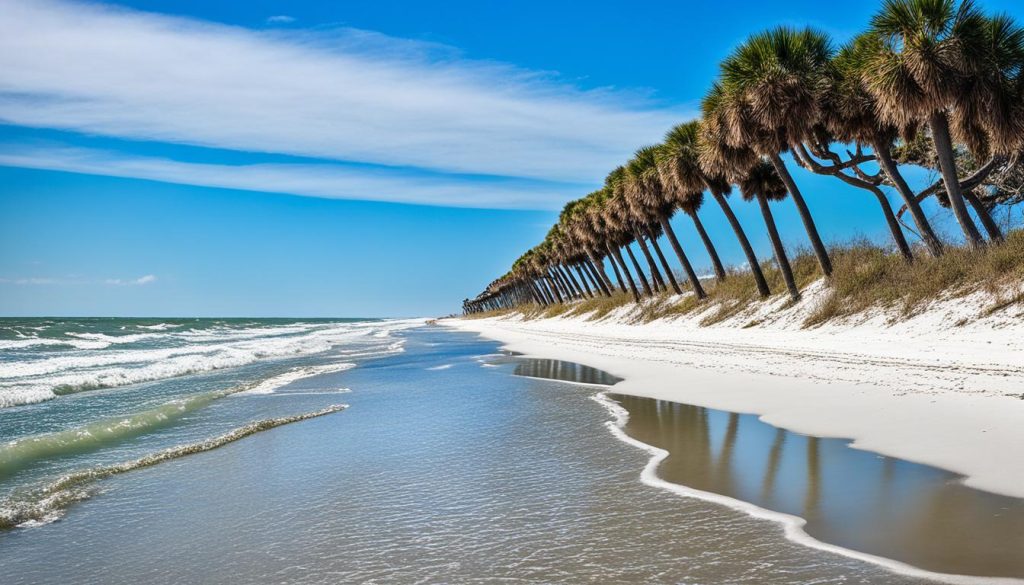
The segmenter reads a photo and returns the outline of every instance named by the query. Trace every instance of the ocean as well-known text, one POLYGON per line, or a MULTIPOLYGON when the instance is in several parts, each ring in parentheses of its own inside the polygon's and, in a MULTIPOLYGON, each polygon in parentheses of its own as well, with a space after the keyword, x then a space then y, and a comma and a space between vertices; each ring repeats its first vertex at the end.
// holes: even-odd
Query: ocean
MULTIPOLYGON (((603 394, 616 380, 603 372, 573 364, 508 355, 494 342, 413 320, 139 319, 0 319, 0 577, 4 585, 51 583, 716 583, 928 583, 872 563, 810 547, 789 539, 783 524, 697 497, 684 497, 641 480, 652 454, 617 437, 615 408, 626 409, 635 417, 633 433, 665 449, 681 448, 664 423, 663 405, 603 394), (614 397, 625 406, 609 408, 614 397)), ((673 466, 679 482, 704 468, 673 466)), ((670 420, 674 428, 693 416, 678 409, 670 420)), ((745 422, 755 446, 760 432, 745 422)), ((781 474, 777 489, 784 491, 789 474, 781 474)))

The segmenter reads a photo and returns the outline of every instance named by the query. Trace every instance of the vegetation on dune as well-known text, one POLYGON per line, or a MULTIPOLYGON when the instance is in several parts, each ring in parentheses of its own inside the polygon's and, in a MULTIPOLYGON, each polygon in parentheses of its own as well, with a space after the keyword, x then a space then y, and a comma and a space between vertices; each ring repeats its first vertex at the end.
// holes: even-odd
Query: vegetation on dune
MULTIPOLYGON (((985 316, 1016 304, 1024 303, 1024 229, 1007 232, 1003 245, 980 248, 952 247, 940 257, 924 257, 909 265, 899 254, 871 242, 861 241, 828 249, 836 271, 828 282, 829 286, 821 301, 811 307, 802 324, 812 328, 833 319, 854 316, 873 308, 887 309, 893 319, 910 317, 920 313, 936 300, 952 300, 983 291, 990 298, 988 306, 979 306, 979 316, 985 316)), ((468 318, 488 317, 518 314, 528 319, 562 316, 581 316, 591 320, 602 319, 615 310, 629 308, 629 317, 639 322, 699 314, 701 325, 712 325, 743 313, 760 299, 753 272, 746 270, 730 270, 724 280, 704 279, 707 298, 699 299, 688 288, 683 295, 660 294, 636 304, 631 295, 617 291, 610 296, 599 295, 574 302, 543 305, 532 303, 469 313, 468 318)), ((815 255, 807 249, 792 255, 791 264, 794 281, 802 289, 822 278, 815 255)), ((762 271, 769 285, 778 292, 767 300, 785 299, 785 276, 773 262, 764 262, 762 271)), ((792 306, 788 298, 783 307, 792 306)))
MULTIPOLYGON (((702 117, 671 128, 662 143, 638 149, 633 158, 607 175, 602 188, 566 205, 544 241, 521 256, 507 273, 462 306, 467 315, 514 310, 533 316, 588 314, 597 317, 634 302, 640 319, 700 311, 704 323, 714 323, 739 313, 761 299, 784 293, 795 304, 806 286, 824 276, 829 298, 812 310, 807 326, 881 305, 909 315, 933 300, 984 289, 998 296, 1011 280, 1024 281, 1024 232, 1005 234, 992 217, 993 208, 1024 200, 1024 30, 1006 15, 987 15, 971 0, 884 0, 866 31, 838 49, 821 30, 780 27, 752 35, 721 63, 719 75, 702 102, 702 117), (893 252, 867 242, 827 249, 791 167, 792 163, 856 188, 875 199, 890 233, 893 252), (707 194, 722 211, 747 260, 747 270, 726 271, 699 216, 707 194), (732 193, 759 208, 774 253, 771 261, 757 258, 732 209, 732 193), (687 215, 712 263, 713 278, 699 279, 669 220, 680 211, 687 215), (806 232, 805 251, 790 257, 775 225, 772 206, 793 204, 806 232), (920 205, 932 196, 955 217, 964 247, 942 242, 920 205), (941 179, 917 192, 904 177, 911 165, 936 170, 941 179), (886 192, 894 193, 902 206, 893 210, 886 192), (908 243, 907 232, 921 240, 916 247, 908 243), (682 271, 677 275, 668 258, 672 257, 682 271)), ((998 301, 992 311, 1024 300, 1019 293, 998 301)))

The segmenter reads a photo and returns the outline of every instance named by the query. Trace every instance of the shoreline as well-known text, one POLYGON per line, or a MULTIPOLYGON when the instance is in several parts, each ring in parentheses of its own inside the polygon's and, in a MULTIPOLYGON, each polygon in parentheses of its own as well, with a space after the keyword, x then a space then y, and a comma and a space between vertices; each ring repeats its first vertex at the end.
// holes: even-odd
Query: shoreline
POLYGON ((505 348, 532 357, 564 360, 595 367, 623 379, 614 392, 755 415, 768 424, 802 434, 848 439, 852 447, 947 470, 962 475, 967 486, 1007 496, 1024 497, 1024 465, 1020 464, 1024 433, 1024 339, 1024 322, 1017 320, 995 327, 987 320, 975 321, 974 326, 942 328, 936 324, 950 317, 941 310, 931 311, 919 318, 889 326, 872 321, 806 330, 793 327, 803 307, 775 313, 755 327, 746 326, 751 315, 742 315, 712 327, 700 327, 698 316, 635 325, 627 323, 622 311, 593 322, 584 316, 526 320, 518 316, 442 320, 439 324, 499 341, 505 348))
POLYGON ((689 497, 724 506, 744 513, 753 518, 768 520, 782 525, 785 537, 789 541, 811 548, 874 564, 898 574, 931 580, 952 585, 1017 585, 1024 583, 1024 579, 1009 577, 991 577, 934 572, 907 563, 825 542, 810 535, 805 530, 806 520, 799 516, 767 509, 733 497, 706 491, 670 482, 659 477, 656 471, 663 460, 670 456, 670 452, 643 442, 630 436, 625 430, 629 415, 625 409, 607 396, 607 392, 600 392, 590 397, 607 410, 614 420, 607 421, 606 426, 615 438, 624 443, 646 452, 650 457, 640 473, 640 481, 645 484, 684 497, 689 497))
MULTIPOLYGON (((501 342, 504 349, 525 357, 562 360, 599 369, 621 377, 621 381, 614 385, 569 383, 588 387, 601 386, 606 388, 589 397, 604 408, 613 418, 604 424, 617 440, 643 451, 650 456, 640 473, 640 483, 684 497, 689 497, 725 506, 753 517, 781 524, 786 540, 811 548, 880 566, 896 574, 956 585, 1007 585, 1024 584, 1024 579, 1016 577, 987 576, 937 572, 897 560, 822 541, 806 532, 807 521, 800 516, 773 510, 730 496, 701 490, 662 479, 657 473, 660 463, 670 456, 670 452, 634 438, 624 430, 630 413, 608 396, 610 392, 692 404, 678 398, 684 391, 673 393, 660 386, 648 391, 642 390, 634 378, 627 375, 625 370, 643 368, 644 361, 633 356, 616 360, 564 337, 558 342, 542 342, 530 336, 528 321, 505 317, 482 319, 444 319, 439 324, 501 342), (623 359, 635 362, 632 369, 624 364, 623 359), (606 364, 618 370, 605 370, 606 364)), ((915 461, 960 474, 965 485, 997 494, 1020 497, 1013 489, 1013 478, 1022 471, 1009 466, 1003 476, 987 475, 973 476, 925 461, 915 461), (1012 489, 986 489, 977 483, 1012 489)), ((737 410, 710 403, 696 404, 710 408, 757 415, 760 420, 777 427, 816 436, 849 440, 849 447, 875 452, 880 450, 866 445, 886 442, 877 437, 852 438, 833 433, 821 433, 795 429, 775 423, 768 415, 751 410, 737 410)), ((623 343, 622 337, 601 336, 602 332, 594 334, 613 346, 623 343)), ((535 320, 540 323, 547 321, 580 321, 576 319, 555 318, 535 320)), ((889 456, 907 460, 911 459, 896 452, 884 452, 889 456)), ((628 326, 643 331, 645 325, 628 326)), ((662 385, 666 382, 664 372, 660 372, 662 385)), ((642 380, 651 381, 650 377, 642 376, 642 380)))

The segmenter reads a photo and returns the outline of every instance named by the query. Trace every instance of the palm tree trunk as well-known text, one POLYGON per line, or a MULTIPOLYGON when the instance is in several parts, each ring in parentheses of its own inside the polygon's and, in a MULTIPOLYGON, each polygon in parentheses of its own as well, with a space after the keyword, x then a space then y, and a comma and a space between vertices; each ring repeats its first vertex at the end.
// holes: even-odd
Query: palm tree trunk
POLYGON ((611 266, 617 279, 621 292, 625 293, 628 292, 624 281, 620 272, 619 265, 616 261, 617 259, 613 251, 613 247, 609 244, 606 244, 608 251, 611 266))
POLYGON ((649 296, 653 296, 653 291, 646 276, 636 258, 628 243, 624 247, 640 280, 646 295, 649 296))
POLYGON ((559 266, 556 263, 550 270, 557 283, 559 284, 566 300, 573 300, 577 296, 576 292, 565 278, 559 266))
MULTIPOLYGON (((633 295, 636 302, 640 302, 640 296, 635 283, 629 271, 617 246, 609 244, 609 250, 613 257, 618 263, 624 273, 629 284, 629 288, 633 295)), ((616 268, 616 274, 618 277, 618 268, 616 268)), ((615 268, 615 264, 613 262, 613 268, 615 268)), ((625 287, 623 287, 623 292, 625 292, 625 287)))
POLYGON ((648 264, 652 279, 653 288, 657 293, 667 288, 664 280, 660 273, 642 233, 638 230, 634 230, 634 235, 648 264))
POLYGON ((651 244, 651 246, 654 250, 665 273, 666 278, 668 279, 673 289, 676 294, 682 294, 682 291, 662 251, 652 230, 647 230, 647 234, 651 244))
POLYGON ((564 301, 563 297, 559 289, 558 283, 553 276, 551 276, 549 271, 547 278, 550 287, 553 292, 556 299, 558 303, 563 303, 564 301))
POLYGON ((700 236, 705 247, 709 255, 716 277, 719 282, 725 279, 726 273, 723 265, 712 242, 696 212, 687 212, 692 220, 697 231, 700 236))
POLYGON ((969 189, 964 192, 964 196, 967 201, 972 207, 992 241, 999 243, 1005 242, 1004 237, 1000 229, 993 219, 988 209, 982 203, 972 190, 969 189))
POLYGON ((770 160, 785 184, 797 208, 824 276, 829 277, 833 270, 830 259, 822 241, 812 217, 799 189, 781 158, 778 154, 773 154, 770 160))
POLYGON ((948 120, 943 112, 936 112, 930 116, 929 121, 940 169, 953 213, 961 227, 969 245, 973 248, 979 248, 984 246, 984 241, 967 210, 958 177, 948 125, 948 120))
POLYGON ((903 177, 892 157, 890 147, 878 137, 871 143, 878 159, 879 165, 889 178, 902 198, 930 254, 934 257, 942 256, 943 250, 942 244, 934 232, 913 192, 903 177))
POLYGON ((589 258, 585 258, 582 263, 582 265, 594 284, 595 288, 599 290, 604 296, 611 296, 611 292, 607 287, 602 277, 598 275, 592 263, 589 258))
POLYGON ((572 273, 573 272, 564 265, 559 265, 558 269, 573 291, 575 296, 581 298, 585 295, 582 289, 572 273))
POLYGON ((546 274, 550 284, 557 294, 559 302, 563 302, 569 298, 562 284, 549 267, 546 274))
POLYGON ((703 299, 707 296, 692 266, 679 243, 672 227, 666 217, 660 217, 661 226, 664 232, 686 273, 694 292, 698 299, 703 299))
POLYGON ((542 292, 546 299, 548 305, 552 305, 555 304, 555 299, 543 277, 539 277, 537 280, 537 285, 542 292))
POLYGON ((763 195, 758 194, 757 198, 761 211, 774 251, 775 257, 781 271, 788 290, 793 301, 799 300, 800 296, 800 292, 796 285, 794 276, 767 200, 763 195))
POLYGON ((549 304, 547 300, 541 292, 539 288, 534 281, 530 280, 530 285, 532 289, 537 301, 540 306, 544 307, 549 304))
POLYGON ((761 297, 767 297, 771 294, 768 286, 755 254, 742 228, 730 207, 723 194, 713 189, 712 194, 725 214, 744 252, 751 271, 754 277, 757 288, 761 297))
POLYGON ((904 235, 901 227, 892 210, 888 200, 883 192, 876 188, 871 190, 876 197, 881 207, 895 244, 905 260, 909 262, 913 262, 913 256, 909 245, 904 235))
POLYGON ((594 273, 592 265, 588 259, 584 258, 580 263, 580 266, 587 275, 596 293, 599 293, 604 296, 610 296, 609 292, 605 287, 604 282, 594 273))
POLYGON ((579 276, 579 284, 581 284, 584 290, 585 295, 589 298, 593 298, 594 294, 590 288, 590 284, 587 279, 585 275, 583 270, 579 264, 577 264, 569 268, 570 275, 572 272, 572 268, 575 268, 576 272, 575 276, 579 276))
POLYGON ((604 286, 606 293, 610 296, 614 287, 604 268, 603 256, 600 260, 594 252, 589 252, 588 255, 590 262, 590 268, 600 279, 604 286))

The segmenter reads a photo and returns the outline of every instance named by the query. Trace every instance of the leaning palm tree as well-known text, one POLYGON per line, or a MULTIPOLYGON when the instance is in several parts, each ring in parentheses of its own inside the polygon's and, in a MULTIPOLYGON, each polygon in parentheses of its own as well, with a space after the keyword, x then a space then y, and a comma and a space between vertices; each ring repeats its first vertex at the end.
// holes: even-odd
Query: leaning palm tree
MULTIPOLYGON (((628 175, 625 166, 619 166, 607 176, 605 184, 611 195, 610 202, 622 227, 638 245, 651 273, 651 283, 653 292, 660 292, 665 286, 665 281, 659 271, 648 246, 644 238, 645 228, 654 221, 651 215, 651 210, 642 205, 634 205, 627 193, 628 175)), ((641 282, 647 281, 643 272, 638 265, 637 269, 641 282)), ((628 241, 625 246, 632 259, 633 255, 628 241)))
POLYGON ((826 87, 828 66, 833 52, 827 36, 810 28, 799 30, 787 27, 779 27, 754 35, 738 47, 721 64, 721 91, 715 102, 722 112, 726 140, 732 147, 748 147, 771 162, 786 186, 796 206, 823 274, 830 277, 832 271, 831 261, 801 192, 781 156, 813 133, 815 122, 819 116, 820 89, 826 87))
POLYGON ((611 294, 603 279, 592 269, 591 260, 593 253, 592 246, 589 237, 587 222, 583 221, 583 209, 587 202, 584 198, 567 203, 560 214, 558 223, 567 242, 570 252, 569 264, 575 268, 585 289, 589 296, 596 294, 607 296, 611 294), (595 291, 591 293, 591 284, 595 291))
POLYGON ((604 220, 611 229, 611 234, 616 247, 624 249, 632 265, 646 296, 653 296, 654 290, 631 249, 630 244, 639 238, 635 230, 635 220, 622 192, 621 186, 624 169, 620 167, 611 172, 606 179, 604 189, 606 196, 603 206, 605 210, 604 220))
MULTIPOLYGON (((679 192, 684 193, 700 192, 707 189, 723 211, 746 257, 761 296, 766 298, 771 292, 748 239, 726 198, 732 191, 724 174, 734 165, 742 166, 747 163, 752 164, 754 157, 750 154, 749 160, 745 160, 748 150, 732 149, 716 136, 721 127, 717 120, 705 118, 703 122, 693 121, 675 127, 667 135, 661 155, 661 164, 666 182, 679 192)), ((705 99, 705 107, 710 103, 705 99)))
POLYGON ((930 254, 937 257, 943 253, 943 247, 921 207, 920 203, 901 172, 893 156, 893 143, 899 135, 902 129, 884 121, 879 115, 875 98, 867 89, 864 78, 871 61, 870 57, 878 51, 878 38, 872 35, 862 34, 840 49, 832 62, 830 83, 826 107, 823 111, 823 123, 837 139, 870 147, 882 171, 900 196, 913 221, 919 235, 930 254))
POLYGON ((985 18, 970 0, 885 0, 881 9, 871 20, 871 32, 876 38, 875 51, 863 72, 866 85, 875 98, 879 114, 887 122, 899 128, 906 128, 925 123, 932 134, 939 166, 951 208, 970 247, 981 247, 985 242, 967 210, 956 166, 949 119, 965 95, 965 84, 978 69, 983 52, 985 18))
MULTIPOLYGON (((629 241, 625 236, 618 213, 608 189, 604 188, 594 192, 595 204, 592 209, 591 219, 598 228, 606 250, 613 261, 612 265, 621 286, 625 292, 626 286, 621 282, 624 277, 636 302, 640 301, 640 294, 635 281, 621 253, 620 248, 629 241)), ((634 257, 633 259, 634 266, 637 266, 634 257)))
POLYGON ((614 286, 604 269, 604 260, 607 254, 604 249, 602 240, 592 219, 592 215, 590 211, 597 203, 592 195, 581 198, 572 203, 567 229, 573 233, 582 246, 585 256, 583 265, 592 273, 607 296, 611 296, 614 286))
MULTIPOLYGON (((604 223, 602 199, 603 195, 601 191, 595 191, 583 198, 584 203, 580 212, 580 220, 586 224, 585 234, 599 258, 607 258, 617 282, 620 291, 626 293, 627 289, 615 258, 608 244, 607 228, 604 223)), ((603 271, 604 266, 603 262, 600 266, 607 279, 607 273, 603 271)), ((614 288, 609 277, 608 284, 610 288, 614 288)))
MULTIPOLYGON (((658 227, 665 234, 678 258, 696 295, 700 299, 706 298, 706 294, 669 221, 676 208, 675 202, 667 198, 668 192, 663 183, 659 172, 657 158, 660 147, 643 147, 635 153, 634 157, 626 166, 624 191, 631 206, 648 214, 652 223, 658 226, 647 231, 659 256, 663 258, 655 236, 658 227)), ((667 264, 665 270, 676 293, 681 292, 667 264)))
POLYGON ((788 291, 793 301, 799 300, 800 294, 787 256, 769 205, 769 201, 781 201, 787 196, 786 186, 772 164, 766 161, 761 161, 748 170, 744 175, 738 178, 737 182, 744 200, 756 199, 760 208, 773 248, 776 261, 783 276, 788 291))
MULTIPOLYGON (((982 18, 978 48, 982 51, 975 58, 969 75, 965 77, 963 90, 950 114, 954 138, 967 146, 976 160, 983 160, 990 156, 1000 162, 1012 155, 1019 154, 1024 146, 1024 30, 1008 14, 982 18)), ((989 209, 983 205, 970 188, 962 181, 961 188, 993 242, 1002 242, 1004 238, 1002 232, 991 216, 989 209)))

